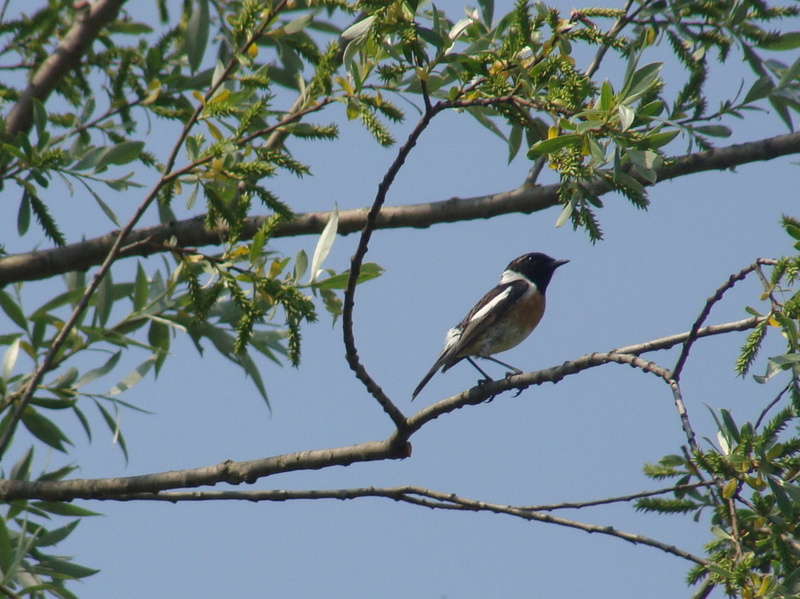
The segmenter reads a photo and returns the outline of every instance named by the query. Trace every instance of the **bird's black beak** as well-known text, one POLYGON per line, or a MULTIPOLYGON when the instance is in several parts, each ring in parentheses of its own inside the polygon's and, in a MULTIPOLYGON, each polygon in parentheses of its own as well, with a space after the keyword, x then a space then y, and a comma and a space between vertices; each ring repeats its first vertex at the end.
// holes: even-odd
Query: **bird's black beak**
POLYGON ((570 262, 570 260, 564 259, 560 260, 555 260, 552 264, 552 269, 554 270, 559 267, 569 262, 570 262))

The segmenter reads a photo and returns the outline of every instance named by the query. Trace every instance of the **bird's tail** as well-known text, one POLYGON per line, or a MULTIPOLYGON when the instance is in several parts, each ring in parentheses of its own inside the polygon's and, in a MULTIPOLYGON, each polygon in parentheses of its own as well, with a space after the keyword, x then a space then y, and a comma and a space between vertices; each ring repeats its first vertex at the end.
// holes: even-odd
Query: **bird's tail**
POLYGON ((441 359, 437 361, 424 377, 415 389, 412 394, 412 402, 416 397, 439 369, 442 365, 441 359))

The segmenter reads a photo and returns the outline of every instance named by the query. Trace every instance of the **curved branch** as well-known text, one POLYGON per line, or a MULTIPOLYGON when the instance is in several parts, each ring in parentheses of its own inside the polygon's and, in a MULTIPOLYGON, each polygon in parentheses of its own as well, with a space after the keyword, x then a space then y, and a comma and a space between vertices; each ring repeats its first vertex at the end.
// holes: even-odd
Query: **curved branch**
MULTIPOLYGON (((534 186, 524 185, 506 192, 468 198, 455 198, 434 202, 382 208, 375 220, 375 229, 404 228, 426 228, 434 224, 489 218, 510 213, 530 214, 558 205, 558 185, 534 186)), ((63 247, 9 256, 0 260, 0 287, 16 282, 43 279, 77 270, 85 270, 102 262, 118 235, 116 231, 106 235, 63 247)), ((706 171, 730 169, 745 164, 800 153, 800 132, 798 132, 673 158, 656 170, 658 182, 706 171)), ((120 257, 147 256, 162 251, 148 246, 144 241, 151 240, 158 246, 174 236, 179 246, 188 247, 218 245, 230 235, 227 228, 205 229, 203 215, 188 219, 136 230, 127 235, 120 257)), ((289 237, 320 233, 331 216, 328 212, 303 213, 290 222, 282 223, 274 233, 273 237, 289 237)), ((366 224, 368 208, 340 211, 338 233, 344 235, 360 231, 366 224)), ((251 239, 267 216, 248 218, 239 239, 251 239)), ((608 183, 598 179, 587 185, 594 194, 601 195, 609 191, 608 183)), ((650 182, 641 180, 642 185, 651 186, 650 182)))
POLYGON ((756 262, 744 268, 737 273, 731 275, 727 281, 717 289, 713 295, 708 298, 700 314, 691 329, 689 338, 685 342, 675 366, 673 369, 673 378, 679 382, 681 374, 697 332, 708 317, 714 304, 720 301, 725 293, 733 287, 738 282, 744 279, 749 273, 758 268, 758 265, 775 265, 777 261, 770 259, 757 259, 756 262))
POLYGON ((44 102, 70 71, 78 66, 82 58, 104 27, 116 18, 125 0, 98 0, 82 10, 76 22, 53 52, 38 69, 20 98, 10 111, 6 119, 6 131, 8 136, 12 137, 19 133, 25 133, 30 130, 33 120, 33 101, 38 100, 44 102))
POLYGON ((514 103, 514 97, 510 95, 496 98, 480 98, 469 100, 440 101, 434 106, 427 108, 424 114, 412 131, 389 167, 379 185, 375 199, 366 217, 366 221, 356 250, 351 259, 351 266, 345 291, 342 315, 343 336, 346 352, 345 357, 351 369, 392 420, 401 435, 395 439, 402 442, 404 437, 410 433, 407 419, 366 370, 360 360, 355 343, 353 328, 353 315, 355 291, 361 268, 377 220, 389 190, 409 154, 422 134, 436 115, 448 109, 475 106, 494 106, 500 104, 514 103))
MULTIPOLYGON (((481 384, 463 392, 444 399, 421 410, 411 417, 408 422, 412 432, 418 430, 430 421, 468 405, 476 405, 507 390, 523 390, 534 385, 541 385, 547 382, 557 383, 567 376, 573 375, 585 370, 611 362, 609 355, 621 355, 636 356, 651 351, 668 349, 686 341, 692 335, 690 331, 638 344, 621 347, 605 354, 595 353, 585 355, 557 366, 533 372, 529 372, 481 384)), ((754 328, 765 317, 753 317, 743 320, 705 327, 696 332, 697 338, 754 328)))
MULTIPOLYGON (((364 462, 403 459, 410 456, 411 448, 406 438, 429 421, 467 405, 480 403, 490 396, 514 388, 524 388, 549 381, 556 382, 567 376, 610 361, 601 354, 589 354, 559 366, 488 383, 442 401, 423 409, 408 420, 409 431, 401 433, 396 430, 389 439, 336 448, 293 453, 244 462, 226 461, 217 465, 198 468, 137 476, 86 480, 38 481, 0 480, 0 501, 11 501, 19 499, 37 499, 51 501, 69 501, 75 499, 115 499, 134 494, 150 494, 172 489, 183 489, 223 483, 233 484, 252 483, 261 478, 281 473, 302 470, 315 470, 364 462)), ((639 344, 622 347, 611 353, 635 355, 660 349, 667 349, 685 341, 691 333, 687 332, 639 344)), ((764 318, 755 317, 743 320, 699 329, 696 336, 703 337, 749 329, 757 325, 764 318)))
POLYGON ((299 491, 212 492, 170 493, 151 495, 137 495, 109 498, 114 500, 127 501, 135 500, 178 501, 199 501, 232 499, 254 501, 286 501, 296 499, 333 499, 344 500, 365 497, 384 497, 399 501, 436 509, 478 512, 489 512, 513 516, 528 521, 536 521, 554 524, 587 532, 608 535, 636 544, 645 545, 702 565, 708 564, 706 560, 676 547, 642 535, 618 530, 613 527, 590 524, 539 512, 523 507, 504 505, 469 499, 450 493, 445 493, 414 486, 403 486, 391 488, 375 488, 299 491))
MULTIPOLYGON (((217 501, 280 502, 298 500, 312 500, 327 499, 346 500, 367 497, 379 497, 402 500, 404 495, 420 495, 431 496, 432 491, 418 486, 405 485, 396 487, 380 488, 372 487, 343 489, 287 490, 178 491, 170 491, 155 493, 142 493, 99 498, 108 501, 154 501, 171 503, 217 501)), ((578 509, 618 503, 627 503, 639 499, 710 486, 716 483, 707 481, 673 486, 621 496, 578 502, 567 502, 528 506, 517 506, 517 509, 531 511, 553 511, 561 509, 578 509)), ((447 507, 436 504, 429 507, 447 507)), ((446 504, 444 499, 437 503, 446 504)), ((448 493, 447 500, 452 497, 448 493)))

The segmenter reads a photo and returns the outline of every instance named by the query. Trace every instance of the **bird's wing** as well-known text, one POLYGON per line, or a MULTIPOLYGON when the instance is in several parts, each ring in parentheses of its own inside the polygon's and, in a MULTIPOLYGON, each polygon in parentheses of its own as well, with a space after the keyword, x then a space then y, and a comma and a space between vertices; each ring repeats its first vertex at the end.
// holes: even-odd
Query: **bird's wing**
POLYGON ((437 371, 441 368, 443 372, 450 368, 467 355, 460 355, 463 350, 469 347, 472 342, 496 323, 525 293, 529 285, 521 281, 516 280, 497 286, 487 293, 472 309, 459 325, 448 331, 444 347, 434 364, 416 388, 412 394, 412 400, 416 397, 437 371))
POLYGON ((447 363, 443 371, 454 365, 457 360, 467 356, 461 353, 471 346, 474 341, 480 337, 508 312, 522 297, 530 286, 523 281, 512 281, 505 284, 497 286, 485 295, 473 308, 460 324, 458 328, 462 331, 461 336, 450 347, 446 347, 442 357, 447 354, 447 363))

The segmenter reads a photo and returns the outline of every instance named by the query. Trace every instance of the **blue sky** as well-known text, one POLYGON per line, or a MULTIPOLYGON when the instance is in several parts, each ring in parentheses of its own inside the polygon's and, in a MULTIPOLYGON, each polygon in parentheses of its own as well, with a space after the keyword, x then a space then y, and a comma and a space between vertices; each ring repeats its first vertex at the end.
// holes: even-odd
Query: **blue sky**
MULTIPOLYGON (((357 289, 355 319, 356 342, 366 368, 406 414, 475 384, 477 374, 466 364, 436 376, 412 405, 410 392, 438 355, 444 335, 497 280, 510 259, 534 250, 572 261, 557 272, 548 290, 548 313, 528 341, 500 357, 525 370, 538 370, 583 355, 688 330, 708 297, 730 275, 760 257, 778 257, 792 248, 777 224, 781 213, 798 214, 797 167, 792 158, 779 160, 662 183, 651 190, 652 207, 643 213, 618 196, 607 195, 599 215, 606 240, 592 246, 584 233, 554 226, 559 210, 411 230, 377 231, 366 259, 383 265, 385 275, 357 289)), ((81 502, 106 515, 84 521, 59 551, 102 571, 74 589, 81 598, 162 596, 227 597, 242 596, 469 599, 483 597, 688 597, 684 578, 689 562, 617 539, 496 515, 435 511, 379 499, 248 504, 243 502, 183 504, 81 502)), ((413 455, 409 460, 284 475, 258 481, 252 489, 319 489, 412 484, 487 501, 520 505, 595 499, 660 487, 643 476, 642 465, 678 451, 685 441, 668 387, 655 377, 611 363, 573 377, 441 417, 412 437, 413 455)), ((392 424, 350 372, 344 360, 340 329, 322 312, 320 322, 304 329, 303 362, 298 370, 260 363, 272 404, 271 413, 242 373, 209 350, 202 359, 186 339, 179 339, 158 381, 146 380, 124 397, 155 414, 123 413, 122 423, 132 459, 126 464, 97 419, 95 442, 87 444, 76 421, 64 424, 77 446, 72 456, 82 478, 143 474, 384 439, 392 424)), ((434 122, 408 160, 388 198, 388 206, 511 190, 521 183, 529 166, 521 159, 507 166, 505 146, 465 115, 446 114, 434 122)), ((380 150, 358 124, 344 124, 340 141, 296 147, 297 158, 310 162, 315 177, 274 181, 276 192, 299 212, 368 206, 396 150, 380 150)), ((708 408, 730 408, 738 421, 753 420, 778 389, 733 377, 733 363, 745 334, 698 342, 683 375, 683 395, 698 436, 715 437, 708 408)), ((710 537, 706 523, 634 513, 629 505, 561 513, 566 517, 647 535, 699 554, 710 537)), ((712 324, 745 318, 745 305, 759 306, 759 283, 748 278, 711 313, 712 324)), ((755 114, 736 126, 735 142, 786 132, 776 117, 755 114)), ((338 238, 326 266, 345 270, 358 236, 338 238)), ((316 238, 278 239, 272 247, 290 257, 301 248, 312 254, 316 238)), ((716 84, 723 88, 750 74, 733 63, 716 84)), ((62 204, 75 240, 81 223, 74 217, 80 196, 62 204)), ((659 364, 672 368, 677 351, 649 355, 659 364)), ((772 339, 756 369, 781 347, 772 339)), ((401 141, 414 123, 410 110, 408 123, 394 130, 401 141)), ((39 464, 63 460, 38 448, 39 464)), ((439 7, 457 16, 459 0, 448 0, 439 7)), ((617 85, 623 72, 611 68, 604 73, 617 85)), ((158 151, 164 139, 154 134, 147 141, 158 151)), ((508 0, 498 3, 496 16, 512 8, 508 0)), ((322 123, 343 117, 334 111, 319 119, 322 123)))

